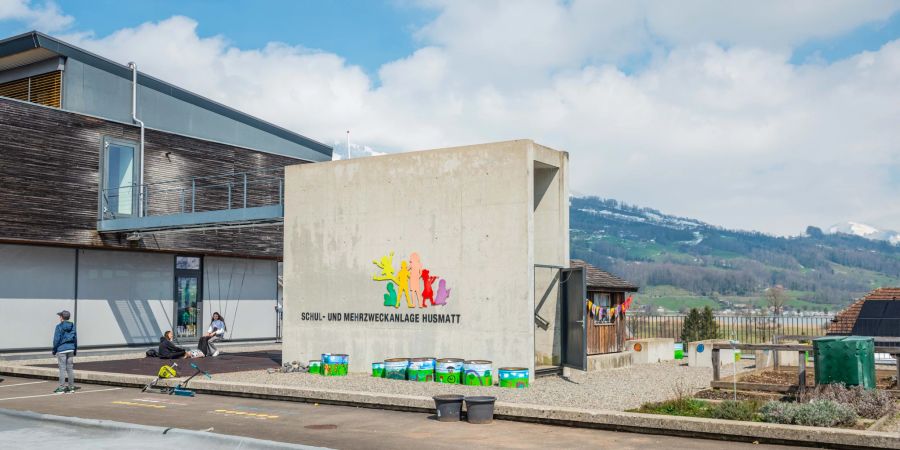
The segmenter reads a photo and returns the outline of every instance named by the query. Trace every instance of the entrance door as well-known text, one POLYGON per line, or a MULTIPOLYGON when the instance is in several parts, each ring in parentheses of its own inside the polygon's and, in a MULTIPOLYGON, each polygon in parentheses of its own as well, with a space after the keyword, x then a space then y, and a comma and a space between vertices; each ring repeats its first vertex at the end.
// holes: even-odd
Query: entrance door
POLYGON ((563 338, 563 352, 562 359, 564 365, 580 370, 587 370, 585 319, 586 282, 584 268, 577 268, 562 269, 561 280, 561 294, 563 298, 564 329, 562 334, 563 338))
POLYGON ((201 257, 176 256, 175 277, 175 297, 174 320, 175 328, 174 333, 176 338, 198 339, 201 327, 199 321, 202 316, 202 280, 201 257))

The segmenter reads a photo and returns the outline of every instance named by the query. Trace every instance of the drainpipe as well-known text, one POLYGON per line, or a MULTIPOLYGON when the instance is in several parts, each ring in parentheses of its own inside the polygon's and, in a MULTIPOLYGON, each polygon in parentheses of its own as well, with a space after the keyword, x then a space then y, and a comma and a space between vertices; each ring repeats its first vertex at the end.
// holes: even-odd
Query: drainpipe
POLYGON ((140 126, 139 160, 140 164, 139 176, 138 217, 144 216, 144 142, 145 128, 144 124, 137 116, 137 70, 135 62, 129 62, 128 66, 132 71, 132 121, 140 126))

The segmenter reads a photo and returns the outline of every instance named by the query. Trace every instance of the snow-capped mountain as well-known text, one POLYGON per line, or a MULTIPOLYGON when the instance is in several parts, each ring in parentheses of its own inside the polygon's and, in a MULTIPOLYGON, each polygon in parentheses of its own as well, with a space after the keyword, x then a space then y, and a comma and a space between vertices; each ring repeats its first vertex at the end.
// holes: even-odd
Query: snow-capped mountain
POLYGON ((870 225, 849 221, 848 222, 837 224, 829 227, 828 232, 832 234, 839 233, 854 235, 872 240, 876 240, 887 241, 895 245, 900 245, 900 233, 892 230, 881 230, 870 225))

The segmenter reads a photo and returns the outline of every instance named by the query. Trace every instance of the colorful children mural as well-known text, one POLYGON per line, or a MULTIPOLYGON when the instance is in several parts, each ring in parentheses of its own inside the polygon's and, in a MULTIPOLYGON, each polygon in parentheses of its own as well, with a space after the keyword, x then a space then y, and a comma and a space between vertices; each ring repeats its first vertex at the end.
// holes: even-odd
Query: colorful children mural
POLYGON ((426 308, 429 302, 432 306, 446 305, 451 291, 447 286, 446 280, 431 274, 431 271, 422 265, 420 256, 416 253, 410 254, 409 261, 401 260, 399 269, 395 275, 393 259, 394 251, 388 255, 372 261, 380 269, 380 273, 373 275, 373 281, 387 281, 386 288, 387 293, 383 295, 384 301, 384 306, 400 307, 401 300, 405 298, 408 309, 417 307, 426 308), (432 287, 436 281, 438 282, 437 291, 432 287))

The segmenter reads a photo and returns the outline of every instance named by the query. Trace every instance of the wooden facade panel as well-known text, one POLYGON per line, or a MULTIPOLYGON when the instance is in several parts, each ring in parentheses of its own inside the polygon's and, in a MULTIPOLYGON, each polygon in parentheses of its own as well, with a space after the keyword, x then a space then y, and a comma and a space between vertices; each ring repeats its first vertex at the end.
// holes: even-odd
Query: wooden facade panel
MULTIPOLYGON (((99 234, 96 230, 98 215, 101 149, 104 137, 139 142, 139 128, 91 117, 0 98, 0 241, 42 243, 86 247, 143 249, 174 252, 272 258, 280 258, 282 251, 282 226, 270 226, 204 231, 162 232, 147 234, 139 242, 127 242, 121 234, 99 234)), ((304 162, 296 159, 146 129, 145 140, 145 183, 279 168, 304 162)), ((277 200, 278 186, 274 181, 270 190, 260 190, 248 199, 248 203, 277 200)), ((208 200, 227 204, 227 190, 210 191, 208 200)))
MULTIPOLYGON (((623 320, 617 320, 612 323, 597 323, 590 316, 586 322, 587 344, 587 354, 591 355, 613 353, 624 351, 625 333, 625 324, 623 320)), ((612 307, 624 303, 624 293, 620 292, 603 292, 610 294, 612 307)), ((594 292, 600 291, 589 291, 589 296, 594 292)))

